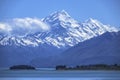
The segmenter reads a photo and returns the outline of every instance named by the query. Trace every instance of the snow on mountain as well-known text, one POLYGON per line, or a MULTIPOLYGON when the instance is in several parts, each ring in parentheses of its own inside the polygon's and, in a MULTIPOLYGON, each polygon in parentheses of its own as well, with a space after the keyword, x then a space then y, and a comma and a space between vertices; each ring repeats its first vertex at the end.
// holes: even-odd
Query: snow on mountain
POLYGON ((48 23, 54 27, 55 26, 59 24, 60 25, 65 28, 74 27, 72 28, 76 27, 79 27, 80 26, 78 22, 79 21, 74 20, 66 11, 62 10, 62 11, 55 12, 43 19, 44 22, 48 23))
MULTIPOLYGON (((83 28, 91 29, 93 32, 94 33, 100 35, 106 32, 118 32, 118 29, 114 28, 116 27, 112 27, 109 25, 104 25, 100 22, 94 19, 91 18, 87 20, 83 23, 82 22, 83 26, 87 26, 83 28)), ((89 33, 89 30, 88 31, 89 33)))
POLYGON ((26 18, 20 19, 22 18, 16 18, 7 22, 1 22, 0 25, 0 45, 9 45, 26 46, 31 46, 35 47, 44 44, 50 45, 59 48, 63 48, 67 47, 74 46, 74 45, 94 37, 101 35, 106 32, 117 32, 118 30, 117 28, 109 26, 110 25, 104 25, 98 21, 91 18, 83 23, 81 23, 72 18, 66 11, 62 10, 63 11, 58 11, 53 13, 46 17, 41 20, 37 18, 26 18))
MULTIPOLYGON (((50 34, 52 39, 55 39, 55 40, 53 40, 53 44, 54 46, 54 41, 55 41, 56 45, 57 43, 61 43, 62 45, 64 44, 66 46, 73 46, 79 42, 81 42, 94 37, 102 34, 108 31, 109 32, 116 32, 119 30, 113 27, 110 27, 106 25, 104 25, 98 21, 93 19, 90 19, 81 24, 77 21, 72 18, 66 11, 62 10, 63 11, 58 12, 60 11, 51 14, 51 15, 46 17, 46 18, 43 19, 43 23, 44 22, 48 24, 52 27, 51 30, 50 34), (59 38, 58 40, 57 37, 60 38, 62 39, 59 42, 59 38), (57 36, 55 35, 53 34, 57 34, 57 36)), ((46 42, 49 43, 49 42, 50 41, 46 42)), ((52 43, 51 41, 50 43, 52 43)), ((58 45, 59 47, 59 44, 58 45)))

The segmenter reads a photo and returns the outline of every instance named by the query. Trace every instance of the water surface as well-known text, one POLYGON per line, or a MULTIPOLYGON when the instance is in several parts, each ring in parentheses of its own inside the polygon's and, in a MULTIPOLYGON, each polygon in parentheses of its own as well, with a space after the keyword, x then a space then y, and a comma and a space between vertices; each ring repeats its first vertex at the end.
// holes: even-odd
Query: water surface
POLYGON ((53 69, 49 70, 44 70, 38 69, 40 70, 1 70, 0 73, 0 80, 120 80, 120 71, 106 71, 100 70, 96 71, 94 70, 90 70, 74 71, 75 70, 71 71, 57 71, 53 69))

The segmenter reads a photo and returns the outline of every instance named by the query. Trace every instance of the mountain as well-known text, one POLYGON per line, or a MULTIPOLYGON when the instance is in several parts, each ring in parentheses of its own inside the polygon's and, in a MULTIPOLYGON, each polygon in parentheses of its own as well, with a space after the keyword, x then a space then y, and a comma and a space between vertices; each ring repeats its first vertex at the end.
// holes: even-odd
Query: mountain
POLYGON ((81 65, 85 64, 83 65, 94 64, 120 64, 120 42, 119 44, 120 38, 120 32, 107 32, 102 35, 91 39, 78 44, 74 46, 63 52, 60 56, 60 58, 58 62, 56 63, 72 66, 81 65))
POLYGON ((117 32, 118 30, 117 28, 109 26, 110 25, 104 25, 98 21, 94 19, 91 18, 82 23, 79 22, 73 19, 66 11, 62 10, 63 11, 58 11, 53 13, 46 17, 41 20, 36 18, 26 18, 20 19, 22 18, 16 18, 10 21, 2 23, 0 23, 0 34, 1 32, 0 41, 0 45, 8 45, 25 46, 30 46, 34 47, 45 44, 59 48, 61 48, 70 47, 75 45, 80 42, 82 42, 91 38, 96 37, 106 32, 117 32))
POLYGON ((112 27, 108 25, 105 25, 100 22, 96 20, 91 18, 82 23, 79 22, 72 18, 66 11, 62 10, 63 11, 58 11, 53 13, 46 17, 42 19, 34 18, 16 18, 12 20, 8 20, 4 22, 0 22, 0 50, 1 54, 0 59, 0 66, 9 66, 15 64, 31 64, 31 60, 32 61, 38 58, 42 60, 43 61, 42 65, 45 61, 46 59, 46 62, 48 58, 51 59, 51 56, 55 56, 72 47, 79 43, 81 43, 87 40, 89 40, 93 38, 98 37, 102 35, 107 32, 118 32, 119 30, 118 28, 112 27))

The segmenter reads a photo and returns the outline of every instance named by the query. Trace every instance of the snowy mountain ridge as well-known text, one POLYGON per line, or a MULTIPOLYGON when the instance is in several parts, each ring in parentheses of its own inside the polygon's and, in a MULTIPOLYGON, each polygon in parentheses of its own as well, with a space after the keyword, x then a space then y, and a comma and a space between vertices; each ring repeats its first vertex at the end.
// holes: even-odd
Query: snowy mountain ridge
POLYGON ((35 47, 44 44, 50 45, 59 48, 70 47, 75 45, 79 43, 97 36, 101 35, 106 32, 117 32, 120 30, 115 27, 112 27, 108 25, 105 25, 96 20, 91 18, 82 23, 79 22, 72 18, 66 11, 62 10, 62 11, 55 12, 44 18, 42 20, 37 18, 16 18, 12 20, 4 22, 0 22, 0 45, 4 45, 2 46, 8 45, 25 46, 30 46, 35 47))

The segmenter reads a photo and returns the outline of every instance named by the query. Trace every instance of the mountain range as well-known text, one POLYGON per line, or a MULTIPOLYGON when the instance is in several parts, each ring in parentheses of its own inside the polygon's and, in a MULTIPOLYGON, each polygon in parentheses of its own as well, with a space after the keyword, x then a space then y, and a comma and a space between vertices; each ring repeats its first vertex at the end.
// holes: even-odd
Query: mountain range
POLYGON ((12 20, 8 20, 4 22, 0 22, 0 67, 7 67, 12 65, 21 64, 30 64, 39 67, 50 67, 54 66, 58 64, 74 65, 85 64, 104 63, 104 59, 107 60, 105 63, 120 63, 117 61, 119 56, 120 58, 119 52, 120 46, 118 43, 120 35, 119 28, 113 27, 109 25, 105 25, 98 21, 98 20, 90 18, 84 22, 80 22, 72 18, 66 11, 62 10, 63 11, 57 11, 42 19, 34 18, 16 18, 12 20), (112 58, 114 57, 115 59, 112 58))

